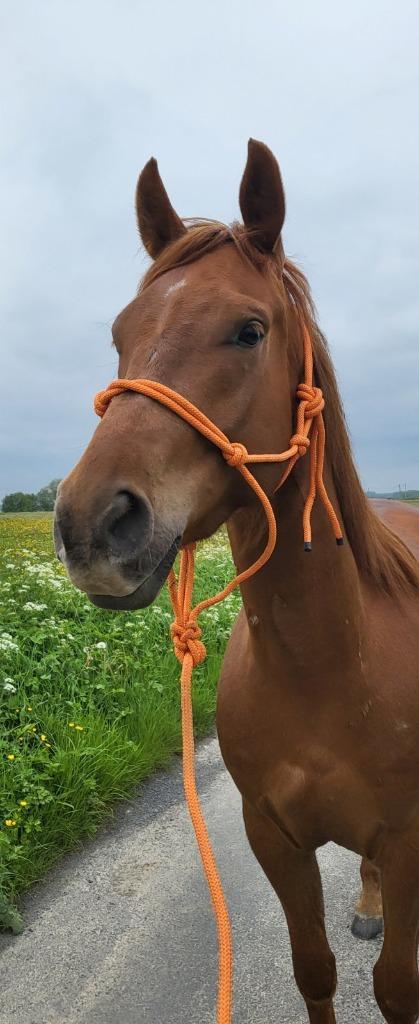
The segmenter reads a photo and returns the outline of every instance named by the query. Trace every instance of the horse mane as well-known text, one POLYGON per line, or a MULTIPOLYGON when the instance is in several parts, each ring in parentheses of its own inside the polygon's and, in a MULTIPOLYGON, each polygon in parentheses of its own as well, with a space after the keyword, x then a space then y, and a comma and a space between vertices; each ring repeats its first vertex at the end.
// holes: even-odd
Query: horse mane
POLYGON ((316 312, 307 279, 300 269, 280 252, 267 255, 259 251, 252 242, 251 233, 239 223, 228 226, 216 221, 191 219, 185 222, 188 228, 186 233, 166 247, 146 273, 140 287, 141 291, 164 273, 192 262, 225 244, 234 244, 242 257, 262 272, 272 275, 278 283, 282 280, 289 305, 290 314, 296 313, 306 324, 312 339, 316 383, 322 390, 325 400, 324 418, 326 431, 326 451, 342 516, 345 533, 350 544, 360 576, 369 584, 393 596, 419 589, 419 564, 405 544, 375 514, 363 490, 354 462, 345 416, 327 341, 318 324, 316 312))

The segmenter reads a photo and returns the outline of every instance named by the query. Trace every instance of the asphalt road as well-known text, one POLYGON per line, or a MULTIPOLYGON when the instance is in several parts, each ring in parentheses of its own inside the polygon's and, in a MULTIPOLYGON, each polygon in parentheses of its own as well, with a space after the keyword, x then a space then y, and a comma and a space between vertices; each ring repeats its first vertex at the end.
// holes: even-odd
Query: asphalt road
MULTIPOLYGON (((123 806, 97 839, 78 853, 68 857, 24 900, 26 930, 20 937, 0 936, 1 972, 0 1024, 157 1024, 214 1024, 216 993, 216 944, 212 914, 183 800, 179 760, 170 773, 156 775, 130 804, 123 806)), ((220 760, 215 739, 200 746, 198 761, 200 791, 232 915, 235 949, 234 1024, 306 1024, 305 1009, 293 980, 287 932, 281 908, 247 845, 242 826, 239 797, 220 760)), ((379 954, 380 939, 367 943, 354 939, 349 929, 358 886, 358 858, 331 845, 320 851, 330 942, 337 957, 339 982, 336 1003, 338 1024, 379 1024, 382 1019, 372 993, 372 966, 379 954)))

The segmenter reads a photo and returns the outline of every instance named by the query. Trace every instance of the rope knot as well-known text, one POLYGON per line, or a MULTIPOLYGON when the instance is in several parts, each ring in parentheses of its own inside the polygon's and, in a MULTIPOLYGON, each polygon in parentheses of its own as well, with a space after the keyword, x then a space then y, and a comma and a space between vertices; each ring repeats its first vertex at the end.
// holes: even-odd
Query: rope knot
POLYGON ((325 403, 321 389, 317 387, 309 385, 305 383, 299 383, 297 390, 297 397, 299 401, 305 403, 304 412, 305 419, 314 419, 323 410, 325 403))
POLYGON ((170 630, 175 654, 180 663, 182 663, 187 652, 191 654, 194 667, 204 661, 206 657, 206 647, 201 641, 202 632, 198 624, 195 620, 190 620, 184 625, 175 620, 172 624, 170 630))
POLYGON ((310 445, 310 439, 306 436, 302 434, 296 433, 290 438, 290 447, 297 446, 298 450, 298 454, 300 457, 305 455, 307 450, 310 445))
POLYGON ((248 452, 245 446, 239 442, 231 442, 228 448, 223 451, 223 455, 228 465, 235 468, 244 464, 248 458, 248 452))
POLYGON ((94 402, 94 410, 99 417, 102 418, 107 408, 110 403, 112 396, 107 389, 100 391, 95 395, 94 402))

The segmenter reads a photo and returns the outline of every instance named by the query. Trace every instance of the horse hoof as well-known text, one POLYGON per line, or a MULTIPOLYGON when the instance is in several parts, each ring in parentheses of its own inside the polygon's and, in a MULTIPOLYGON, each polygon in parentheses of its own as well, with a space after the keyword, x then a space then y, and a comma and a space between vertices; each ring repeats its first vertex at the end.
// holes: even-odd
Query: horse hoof
POLYGON ((376 916, 369 917, 355 913, 351 927, 352 934, 357 938, 365 940, 369 940, 375 938, 383 932, 383 918, 376 916))

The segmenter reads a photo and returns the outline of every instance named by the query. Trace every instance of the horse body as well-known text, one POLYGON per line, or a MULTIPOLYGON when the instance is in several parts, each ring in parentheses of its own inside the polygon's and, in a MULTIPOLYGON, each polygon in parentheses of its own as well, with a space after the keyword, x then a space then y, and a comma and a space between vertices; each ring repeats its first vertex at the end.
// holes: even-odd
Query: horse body
MULTIPOLYGON (((392 602, 361 582, 349 547, 336 558, 326 521, 315 523, 315 543, 310 556, 301 550, 299 510, 292 508, 297 490, 293 478, 289 479, 289 509, 284 491, 277 502, 279 545, 265 569, 242 588, 244 607, 237 621, 226 652, 218 692, 218 732, 225 762, 245 798, 261 807, 273 806, 276 822, 297 847, 314 848, 330 839, 367 857, 376 857, 396 832, 412 826, 419 812, 419 719, 417 651, 419 628, 419 603, 406 597, 392 602)), ((238 568, 252 561, 252 547, 246 523, 230 525, 233 554, 238 568)))
POLYGON ((419 775, 417 669, 418 608, 406 599, 391 606, 360 583, 350 551, 336 565, 336 552, 326 553, 331 541, 326 527, 323 548, 316 528, 316 544, 309 560, 286 531, 284 508, 281 504, 278 528, 285 540, 260 576, 243 587, 244 608, 237 622, 225 655, 218 693, 218 731, 224 759, 243 796, 266 813, 271 806, 276 823, 296 847, 309 849, 331 840, 370 858, 376 858, 397 832, 413 826, 419 811, 419 775), (282 547, 291 547, 288 559, 282 547))
MULTIPOLYGON (((295 417, 295 396, 302 372, 301 321, 311 333, 316 383, 325 397, 326 457, 324 482, 347 535, 344 547, 337 547, 323 506, 313 507, 313 550, 303 550, 301 520, 307 486, 307 459, 300 458, 278 492, 278 464, 255 464, 251 470, 271 500, 277 521, 278 543, 267 565, 242 586, 243 606, 226 651, 218 693, 217 723, 223 757, 243 797, 244 822, 251 847, 282 902, 289 927, 295 975, 312 1024, 332 1024, 336 973, 325 931, 321 884, 315 848, 331 840, 360 854, 363 886, 355 923, 356 934, 371 935, 385 922, 384 946, 374 971, 375 995, 388 1024, 415 1024, 419 1011, 417 952, 419 926, 419 568, 413 553, 419 549, 419 513, 389 502, 378 510, 411 546, 411 551, 380 522, 364 495, 354 466, 330 356, 316 321, 305 277, 284 257, 280 235, 286 211, 277 161, 263 144, 251 142, 239 198, 245 226, 200 222, 187 228, 172 208, 153 160, 142 171, 136 195, 141 236, 154 262, 135 298, 114 323, 120 378, 158 380, 192 401, 228 435, 255 454, 288 450, 295 417)), ((227 521, 234 560, 240 572, 254 562, 264 545, 266 524, 245 481, 199 433, 144 394, 124 393, 113 399, 81 460, 60 487, 55 516, 56 547, 73 580, 97 605, 117 609, 143 607, 154 599, 172 564, 178 547, 211 535, 227 521)))
MULTIPOLYGON (((358 934, 368 938, 381 930, 381 879, 385 897, 397 886, 399 906, 387 906, 387 919, 394 915, 375 977, 377 998, 388 1022, 417 1020, 416 954, 419 872, 419 746, 418 657, 419 603, 406 597, 391 602, 361 581, 350 548, 337 561, 326 522, 315 523, 315 547, 308 558, 296 536, 298 490, 292 477, 278 504, 278 531, 283 540, 265 570, 242 587, 244 606, 229 642, 218 690, 217 726, 223 758, 242 795, 245 826, 253 851, 281 899, 288 920, 297 982, 307 1004, 310 1020, 323 1023, 334 1020, 332 998, 336 980, 332 958, 322 923, 322 898, 314 850, 330 840, 363 856, 363 891, 358 907, 358 934), (410 981, 407 1014, 400 1015, 400 982, 407 973, 410 981), (309 893, 301 904, 301 891, 309 893)), ((239 513, 230 528, 232 547, 238 567, 252 559, 251 531, 239 513)))

